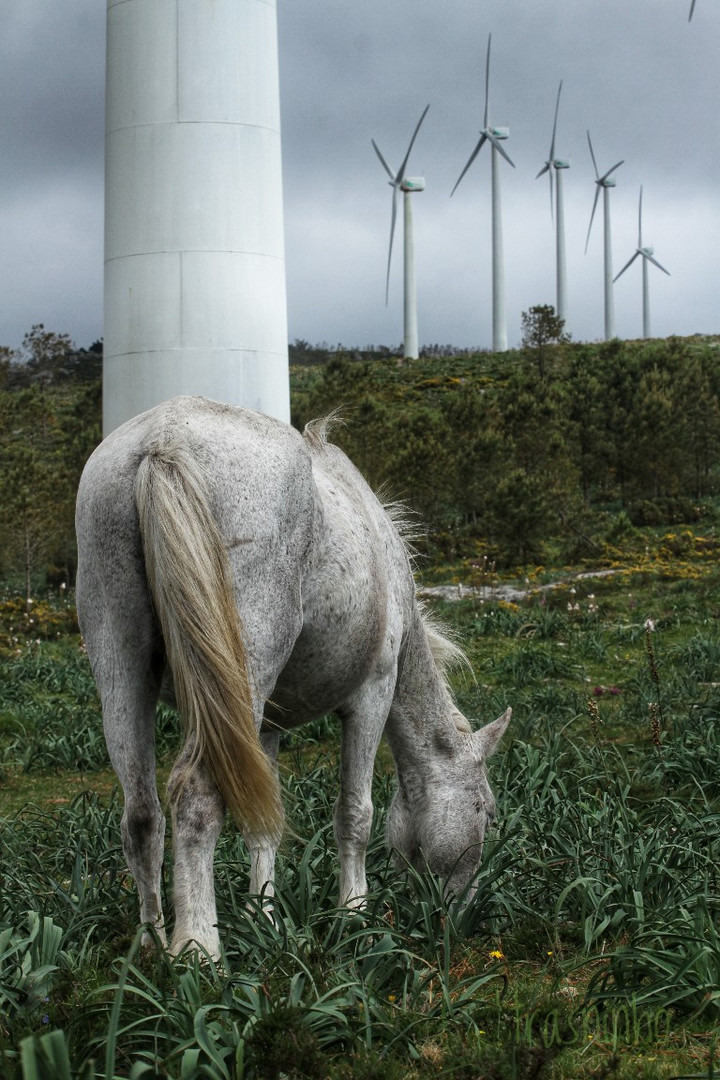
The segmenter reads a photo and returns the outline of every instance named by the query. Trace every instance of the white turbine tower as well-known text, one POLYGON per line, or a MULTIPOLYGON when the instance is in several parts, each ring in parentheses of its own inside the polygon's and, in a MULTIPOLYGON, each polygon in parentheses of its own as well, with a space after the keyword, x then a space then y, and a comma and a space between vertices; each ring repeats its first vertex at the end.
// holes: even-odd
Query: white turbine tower
POLYGON ((289 392, 283 222, 276 0, 215 0, 211 3, 178 0, 107 0, 104 428, 107 433, 128 418, 178 393, 199 394, 289 419, 289 392))
POLYGON ((561 79, 558 90, 549 156, 543 167, 535 177, 538 178, 547 172, 549 177, 551 216, 553 212, 553 179, 554 173, 556 178, 555 197, 556 201, 554 218, 556 233, 556 315, 565 321, 567 317, 567 286, 563 187, 563 171, 569 168, 569 161, 555 157, 555 144, 560 97, 563 83, 561 79))
POLYGON ((386 306, 389 298, 389 284, 394 234, 396 224, 398 191, 403 191, 404 228, 404 359, 417 359, 419 354, 418 339, 413 230, 411 195, 425 189, 425 180, 421 177, 409 177, 404 174, 418 132, 430 106, 427 105, 418 122, 399 170, 394 174, 385 160, 373 138, 371 142, 382 165, 390 178, 389 183, 393 190, 390 237, 386 279, 386 306))
POLYGON ((615 164, 604 174, 600 176, 597 166, 589 131, 587 137, 596 177, 596 189, 586 242, 585 251, 587 253, 591 229, 601 189, 603 193, 604 242, 604 339, 609 340, 615 336, 614 327, 614 315, 612 261, 611 230, 609 193, 611 188, 616 187, 616 180, 610 175, 623 164, 624 159, 615 164))
POLYGON ((638 242, 636 250, 632 257, 615 277, 614 282, 628 269, 638 256, 642 257, 643 318, 643 338, 651 337, 650 328, 649 290, 648 275, 648 262, 653 264, 669 276, 670 274, 654 257, 654 252, 652 247, 643 246, 642 239, 642 210, 643 188, 641 184, 639 199, 638 226, 638 242))
POLYGON ((505 127, 494 127, 489 124, 489 84, 491 37, 490 33, 488 41, 486 64, 484 121, 479 140, 458 179, 451 193, 451 197, 486 141, 491 144, 492 188, 492 280, 493 302, 493 351, 500 352, 507 351, 507 321, 506 317, 501 203, 499 166, 500 155, 514 168, 514 164, 500 143, 509 137, 509 129, 505 127))

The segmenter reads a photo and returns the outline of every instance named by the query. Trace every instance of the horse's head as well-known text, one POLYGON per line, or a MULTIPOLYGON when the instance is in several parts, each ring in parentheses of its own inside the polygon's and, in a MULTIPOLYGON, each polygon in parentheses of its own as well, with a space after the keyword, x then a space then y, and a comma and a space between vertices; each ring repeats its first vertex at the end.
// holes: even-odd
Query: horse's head
POLYGON ((511 717, 510 708, 501 717, 475 732, 460 730, 457 738, 443 739, 437 747, 430 778, 420 785, 401 783, 391 805, 388 820, 388 844, 420 872, 428 869, 446 878, 449 892, 459 895, 469 883, 480 865, 485 834, 495 815, 495 801, 486 776, 485 762, 494 753, 511 717))

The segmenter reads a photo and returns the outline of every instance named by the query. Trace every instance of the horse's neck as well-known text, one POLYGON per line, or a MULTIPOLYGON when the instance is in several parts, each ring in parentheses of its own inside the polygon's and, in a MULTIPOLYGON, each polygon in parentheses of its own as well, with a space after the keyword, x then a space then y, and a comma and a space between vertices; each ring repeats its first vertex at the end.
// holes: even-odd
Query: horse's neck
POLYGON ((454 720, 456 711, 444 678, 438 669, 419 612, 416 612, 406 645, 399 673, 395 694, 386 726, 386 734, 400 779, 413 776, 427 779, 437 768, 440 748, 458 740, 459 736, 454 720))

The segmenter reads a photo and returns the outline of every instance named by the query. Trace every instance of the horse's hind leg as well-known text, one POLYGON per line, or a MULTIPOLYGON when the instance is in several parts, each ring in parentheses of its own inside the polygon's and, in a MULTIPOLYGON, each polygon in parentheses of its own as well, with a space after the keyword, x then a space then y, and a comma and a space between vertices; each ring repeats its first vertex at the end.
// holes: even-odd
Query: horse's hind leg
MULTIPOLYGON (((154 926, 161 940, 165 941, 160 891, 161 871, 164 852, 165 819, 158 799, 155 771, 155 710, 158 694, 158 685, 153 673, 151 631, 144 635, 141 618, 134 621, 133 627, 113 625, 109 618, 88 616, 82 619, 84 638, 101 698, 104 734, 111 762, 124 793, 124 809, 121 826, 123 848, 128 865, 136 881, 140 903, 140 921, 154 926)), ((144 934, 144 944, 151 944, 150 934, 144 934)))
MULTIPOLYGON (((130 869, 136 881, 140 900, 140 921, 154 927, 162 943, 166 942, 160 890, 164 852, 165 818, 158 798, 155 774, 154 739, 155 699, 148 697, 141 706, 145 721, 138 724, 142 734, 131 751, 120 735, 112 714, 104 722, 106 739, 112 763, 123 789, 125 805, 121 826, 123 848, 130 869)), ((151 935, 144 933, 143 944, 148 945, 152 943, 151 935)))
POLYGON ((201 762, 178 783, 178 777, 185 772, 184 767, 192 748, 188 745, 181 754, 168 781, 173 821, 175 927, 170 951, 176 954, 191 943, 195 943, 214 959, 218 959, 220 950, 213 873, 214 851, 224 821, 224 806, 221 796, 201 762))

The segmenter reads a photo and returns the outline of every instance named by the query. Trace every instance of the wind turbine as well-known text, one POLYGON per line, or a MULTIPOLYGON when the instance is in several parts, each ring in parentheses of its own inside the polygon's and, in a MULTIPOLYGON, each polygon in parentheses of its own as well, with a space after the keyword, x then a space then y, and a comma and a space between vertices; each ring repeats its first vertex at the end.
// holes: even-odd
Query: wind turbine
POLYGON ((556 178, 555 198, 556 254, 556 313, 559 318, 566 320, 567 299, 566 261, 563 189, 563 170, 569 169, 569 161, 555 157, 555 144, 560 97, 563 84, 561 79, 558 90, 549 156, 536 178, 538 178, 547 172, 549 177, 551 216, 553 215, 553 173, 556 178))
POLYGON ((614 316, 613 293, 612 260, 609 195, 610 189, 616 186, 616 180, 610 175, 624 163, 624 159, 615 164, 604 174, 600 176, 597 166, 589 131, 587 131, 588 142, 596 176, 596 191, 586 240, 585 251, 587 253, 591 229, 601 189, 603 194, 604 238, 604 323, 605 339, 608 340, 614 337, 614 316))
POLYGON ((394 233, 396 224, 398 191, 403 191, 404 227, 404 358, 415 360, 418 356, 418 339, 412 209, 410 195, 425 189, 425 180, 421 177, 409 177, 404 174, 412 148, 421 125, 430 107, 429 103, 425 108, 415 129, 406 153, 399 170, 394 175, 373 138, 371 142, 382 165, 390 178, 389 183, 393 189, 391 223, 386 282, 386 306, 389 298, 389 285, 394 233))
POLYGON ((493 303, 493 351, 498 352, 507 351, 507 322, 506 318, 501 203, 499 167, 500 155, 514 168, 514 164, 500 143, 509 137, 509 129, 505 127, 497 127, 489 125, 489 84, 491 37, 490 33, 488 40, 486 63, 484 120, 479 140, 451 192, 452 196, 486 141, 491 144, 492 190, 492 281, 493 303))
POLYGON ((619 273, 614 277, 615 282, 628 269, 638 256, 642 257, 643 314, 643 338, 650 338, 649 288, 648 283, 648 263, 652 263, 670 277, 670 274, 654 257, 653 247, 644 247, 642 241, 642 207, 643 189, 642 184, 640 188, 638 222, 638 242, 636 251, 619 273))
POLYGON ((197 394, 234 405, 243 405, 288 421, 290 412, 276 0, 246 0, 242 3, 159 3, 155 0, 107 1, 107 20, 103 415, 105 435, 131 417, 177 394, 197 394))

